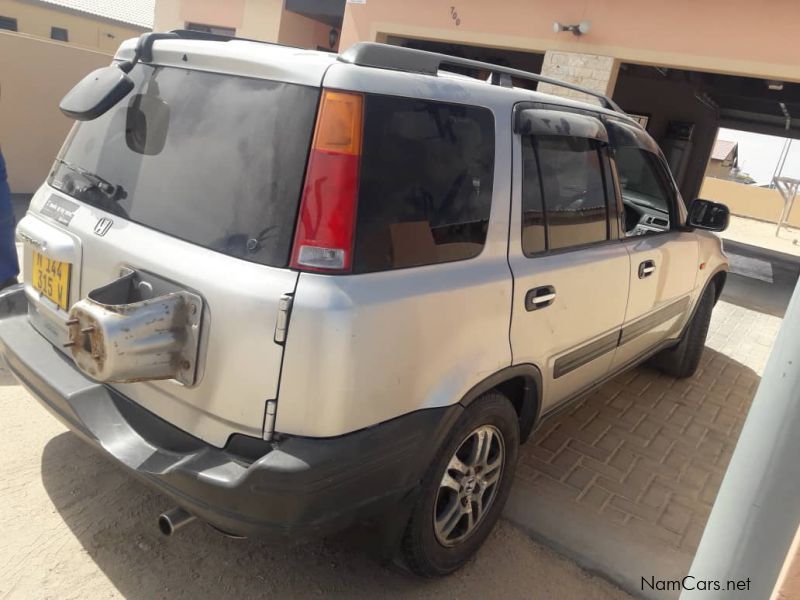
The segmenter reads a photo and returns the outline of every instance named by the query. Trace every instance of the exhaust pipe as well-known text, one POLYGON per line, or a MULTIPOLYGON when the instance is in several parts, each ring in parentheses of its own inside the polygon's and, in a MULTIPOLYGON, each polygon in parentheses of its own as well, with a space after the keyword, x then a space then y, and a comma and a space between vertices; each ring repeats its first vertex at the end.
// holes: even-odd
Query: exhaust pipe
POLYGON ((195 517, 180 507, 175 507, 161 514, 158 519, 158 527, 162 534, 166 536, 171 536, 181 528, 195 520, 195 517))

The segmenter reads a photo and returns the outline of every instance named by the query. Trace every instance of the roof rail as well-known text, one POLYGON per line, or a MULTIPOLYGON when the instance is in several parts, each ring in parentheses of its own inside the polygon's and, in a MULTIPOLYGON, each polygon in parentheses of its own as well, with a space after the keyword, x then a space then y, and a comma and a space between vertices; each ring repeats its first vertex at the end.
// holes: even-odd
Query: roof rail
POLYGON ((436 75, 443 65, 463 67, 491 72, 491 84, 506 87, 512 87, 511 77, 544 83, 580 92, 599 99, 604 107, 613 111, 625 114, 623 110, 605 94, 577 85, 537 74, 484 62, 415 49, 372 42, 360 42, 353 45, 339 56, 340 61, 356 65, 431 75, 436 75))

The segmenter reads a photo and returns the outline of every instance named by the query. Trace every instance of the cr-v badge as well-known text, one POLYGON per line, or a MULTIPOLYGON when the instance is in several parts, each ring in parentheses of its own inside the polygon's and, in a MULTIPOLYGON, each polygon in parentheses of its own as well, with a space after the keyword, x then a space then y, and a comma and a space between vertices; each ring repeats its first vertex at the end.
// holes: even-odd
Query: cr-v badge
POLYGON ((113 224, 113 220, 108 218, 103 218, 99 219, 94 228, 94 233, 100 236, 104 236, 106 234, 113 224))

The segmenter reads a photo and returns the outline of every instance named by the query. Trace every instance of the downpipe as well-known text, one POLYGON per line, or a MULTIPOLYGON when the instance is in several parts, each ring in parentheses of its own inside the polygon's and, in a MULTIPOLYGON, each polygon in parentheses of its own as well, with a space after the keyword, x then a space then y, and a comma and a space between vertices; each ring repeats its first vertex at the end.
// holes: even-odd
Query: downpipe
POLYGON ((161 514, 158 519, 158 527, 162 534, 168 537, 174 535, 178 530, 194 521, 196 517, 190 514, 185 510, 179 507, 175 507, 161 514))

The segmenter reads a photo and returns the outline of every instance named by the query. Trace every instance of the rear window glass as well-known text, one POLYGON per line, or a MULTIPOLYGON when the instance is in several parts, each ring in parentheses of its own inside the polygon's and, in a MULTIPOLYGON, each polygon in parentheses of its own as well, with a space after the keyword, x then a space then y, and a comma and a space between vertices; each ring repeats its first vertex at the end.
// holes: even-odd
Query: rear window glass
POLYGON ((490 109, 388 96, 368 95, 365 104, 365 120, 354 259, 354 272, 361 273, 468 259, 481 253, 486 237, 491 206, 494 163, 494 120, 490 109))
POLYGON ((287 266, 320 89, 285 83, 180 69, 139 65, 130 73, 137 85, 125 99, 100 118, 76 124, 49 178, 50 184, 76 198, 114 214, 184 240, 235 257, 277 267, 287 266))

